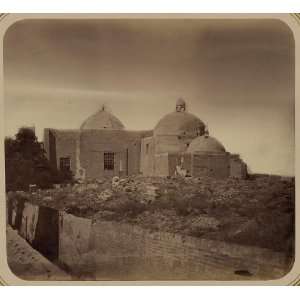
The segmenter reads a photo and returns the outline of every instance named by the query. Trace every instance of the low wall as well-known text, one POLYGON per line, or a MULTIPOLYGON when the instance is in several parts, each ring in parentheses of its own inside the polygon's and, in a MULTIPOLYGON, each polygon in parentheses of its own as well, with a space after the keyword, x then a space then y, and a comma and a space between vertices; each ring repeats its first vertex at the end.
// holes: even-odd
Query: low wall
POLYGON ((92 245, 91 230, 92 221, 89 219, 78 217, 68 214, 64 212, 60 212, 59 215, 59 262, 65 267, 73 273, 76 277, 81 278, 94 278, 95 268, 95 263, 93 247, 92 245))
POLYGON ((23 237, 30 244, 37 250, 46 257, 51 260, 57 260, 58 258, 59 235, 58 220, 58 211, 48 207, 38 206, 22 200, 14 201, 8 206, 8 222, 12 227, 18 231, 19 235, 23 237))
POLYGON ((235 271, 246 270, 258 278, 267 278, 282 277, 286 263, 285 256, 280 253, 276 253, 267 249, 230 244, 218 241, 207 240, 159 231, 152 232, 135 225, 100 221, 93 224, 91 237, 94 243, 96 271, 96 277, 101 278, 107 277, 111 279, 152 280, 171 280, 236 279, 235 271))
POLYGON ((8 222, 17 229, 22 236, 36 249, 53 261, 57 261, 79 279, 118 280, 226 280, 246 279, 234 273, 243 272, 249 275, 249 279, 270 279, 282 277, 288 271, 285 254, 261 248, 244 246, 218 241, 201 239, 193 237, 145 229, 138 226, 120 222, 102 221, 78 217, 64 212, 37 206, 25 202, 21 205, 9 205, 8 222), (22 215, 20 224, 16 223, 17 218, 12 217, 22 215))

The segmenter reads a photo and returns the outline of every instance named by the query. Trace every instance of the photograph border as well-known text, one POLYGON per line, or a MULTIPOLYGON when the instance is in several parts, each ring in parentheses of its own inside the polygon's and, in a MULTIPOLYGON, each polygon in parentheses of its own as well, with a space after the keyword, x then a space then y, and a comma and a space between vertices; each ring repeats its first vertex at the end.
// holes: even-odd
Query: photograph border
POLYGON ((0 98, 0 118, 1 122, 0 129, 2 140, 0 155, 0 178, 1 182, 0 193, 0 274, 0 284, 3 285, 291 285, 295 286, 300 285, 300 208, 297 202, 298 195, 297 188, 300 184, 297 175, 299 171, 299 162, 297 156, 299 151, 300 137, 300 130, 297 118, 299 105, 300 87, 300 60, 297 58, 300 57, 300 13, 282 14, 179 14, 168 14, 164 13, 154 14, 147 14, 143 13, 137 14, 113 14, 109 13, 105 14, 101 13, 95 14, 50 14, 46 13, 36 14, 18 14, 0 13, 0 31, 2 50, 3 54, 3 38, 7 29, 13 24, 18 21, 26 19, 41 19, 45 18, 50 19, 93 19, 114 18, 118 19, 127 18, 138 18, 142 19, 147 18, 159 18, 180 19, 180 18, 207 19, 278 19, 285 23, 290 28, 294 35, 295 43, 295 196, 295 221, 296 225, 295 232, 295 261, 293 267, 290 272, 280 279, 261 281, 211 281, 207 280, 191 281, 104 281, 97 280, 93 281, 28 281, 20 279, 11 272, 7 264, 6 243, 6 212, 5 189, 4 146, 4 94, 3 55, 1 55, 0 62, 0 66, 2 70, 0 74, 0 89, 2 92, 0 98))

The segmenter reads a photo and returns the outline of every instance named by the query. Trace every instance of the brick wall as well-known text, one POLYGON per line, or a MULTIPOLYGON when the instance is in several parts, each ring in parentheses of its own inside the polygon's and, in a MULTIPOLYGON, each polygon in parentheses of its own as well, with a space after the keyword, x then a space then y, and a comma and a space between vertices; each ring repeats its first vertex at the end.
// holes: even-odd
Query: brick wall
POLYGON ((57 168, 57 164, 56 147, 56 140, 54 135, 53 130, 47 128, 45 129, 44 130, 44 135, 43 139, 44 147, 46 153, 45 154, 50 163, 53 167, 57 168))
POLYGON ((59 262, 65 267, 73 274, 80 278, 83 277, 93 278, 95 271, 95 256, 92 248, 91 241, 92 243, 91 234, 91 219, 76 217, 70 214, 63 212, 59 212, 59 262))
POLYGON ((80 139, 80 157, 81 165, 86 171, 86 179, 97 178, 104 176, 109 176, 120 175, 120 161, 122 161, 122 169, 125 175, 138 174, 140 170, 140 161, 141 139, 144 133, 119 130, 85 130, 81 132, 80 139), (104 170, 104 162, 103 160, 104 152, 111 152, 115 153, 115 167, 113 171, 104 170))
POLYGON ((230 171, 230 169, 229 158, 227 154, 222 155, 220 154, 204 153, 202 154, 194 153, 192 157, 192 175, 195 177, 208 176, 218 178, 224 178, 229 177, 230 171))
POLYGON ((153 232, 134 225, 102 221, 93 224, 93 232, 91 237, 94 242, 96 271, 96 277, 112 279, 151 280, 169 279, 186 280, 215 279, 235 279, 235 270, 246 270, 261 278, 271 278, 283 276, 283 267, 285 263, 285 257, 279 253, 276 253, 269 250, 252 247, 248 247, 216 241, 205 240, 181 235, 157 231, 153 232))
POLYGON ((182 152, 186 150, 187 148, 187 144, 190 143, 190 138, 189 140, 183 139, 179 139, 177 135, 159 135, 154 137, 155 143, 155 151, 156 153, 175 152, 182 152))
POLYGON ((76 142, 79 137, 79 132, 57 131, 55 133, 56 150, 57 164, 58 169, 60 166, 60 158, 66 157, 70 157, 70 167, 73 174, 76 174, 77 167, 76 150, 76 142))
POLYGON ((239 156, 240 155, 231 155, 230 160, 230 175, 231 177, 240 178, 245 178, 247 175, 247 167, 245 163, 243 162, 239 156))
POLYGON ((70 157, 71 167, 71 171, 78 176, 79 167, 83 169, 85 173, 86 179, 92 179, 104 176, 117 176, 137 174, 140 172, 141 139, 152 135, 152 131, 137 131, 115 130, 66 130, 44 129, 44 142, 47 158, 51 161, 53 165, 59 168, 60 158, 65 157, 70 157), (104 171, 104 163, 103 156, 104 152, 115 152, 114 171, 104 171))
POLYGON ((155 151, 154 146, 154 138, 152 137, 148 137, 141 140, 141 173, 146 176, 153 176, 154 174, 154 155, 155 151))
POLYGON ((25 235, 29 243, 36 249, 55 262, 58 257, 60 264, 64 266, 74 275, 81 279, 116 280, 243 280, 247 279, 234 273, 239 270, 247 271, 254 276, 248 279, 271 279, 280 278, 288 272, 288 268, 285 254, 265 249, 212 240, 208 240, 177 234, 145 229, 138 226, 125 223, 82 218, 48 208, 41 207, 37 208, 25 203, 25 205, 9 207, 15 210, 15 215, 22 214, 22 221, 17 229, 21 235, 24 227, 26 216, 32 216, 38 214, 38 223, 31 219, 28 229, 32 225, 33 231, 25 235))
POLYGON ((154 159, 155 160, 154 167, 154 175, 157 176, 168 176, 169 174, 169 162, 168 153, 161 153, 159 154, 155 154, 154 159))

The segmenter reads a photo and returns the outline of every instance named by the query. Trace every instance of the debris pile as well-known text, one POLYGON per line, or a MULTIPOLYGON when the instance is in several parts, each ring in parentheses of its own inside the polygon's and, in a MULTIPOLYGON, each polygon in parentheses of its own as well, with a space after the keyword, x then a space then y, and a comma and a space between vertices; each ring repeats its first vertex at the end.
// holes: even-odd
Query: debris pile
POLYGON ((281 251, 293 244, 294 228, 294 206, 295 188, 294 181, 274 176, 261 176, 247 180, 235 179, 231 178, 220 180, 209 178, 175 177, 153 177, 130 176, 123 178, 116 177, 63 186, 58 185, 50 190, 42 190, 33 188, 31 193, 20 192, 8 192, 8 199, 20 198, 36 204, 50 207, 68 212, 78 216, 90 218, 99 218, 121 222, 134 223, 149 229, 181 233, 204 238, 215 239, 270 248, 281 251))

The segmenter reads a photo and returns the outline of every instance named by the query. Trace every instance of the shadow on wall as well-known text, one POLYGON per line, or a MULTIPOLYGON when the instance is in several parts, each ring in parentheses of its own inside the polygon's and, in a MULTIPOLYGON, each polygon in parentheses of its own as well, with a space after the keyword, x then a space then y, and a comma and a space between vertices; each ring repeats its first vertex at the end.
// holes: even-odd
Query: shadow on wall
POLYGON ((19 199, 13 199, 12 201, 8 201, 8 224, 12 226, 12 228, 18 231, 20 235, 36 249, 48 259, 53 261, 58 259, 59 236, 58 227, 58 211, 48 207, 38 206, 25 201, 25 200, 21 198, 19 199))
POLYGON ((103 221, 98 221, 74 216, 65 212, 45 207, 34 205, 23 200, 13 199, 8 206, 8 222, 31 245, 51 261, 56 262, 63 266, 76 278, 80 280, 199 280, 239 280, 244 279, 241 274, 252 274, 248 279, 272 279, 279 278, 286 274, 289 269, 285 254, 266 249, 203 239, 171 233, 156 231, 154 232, 134 225, 103 221))

